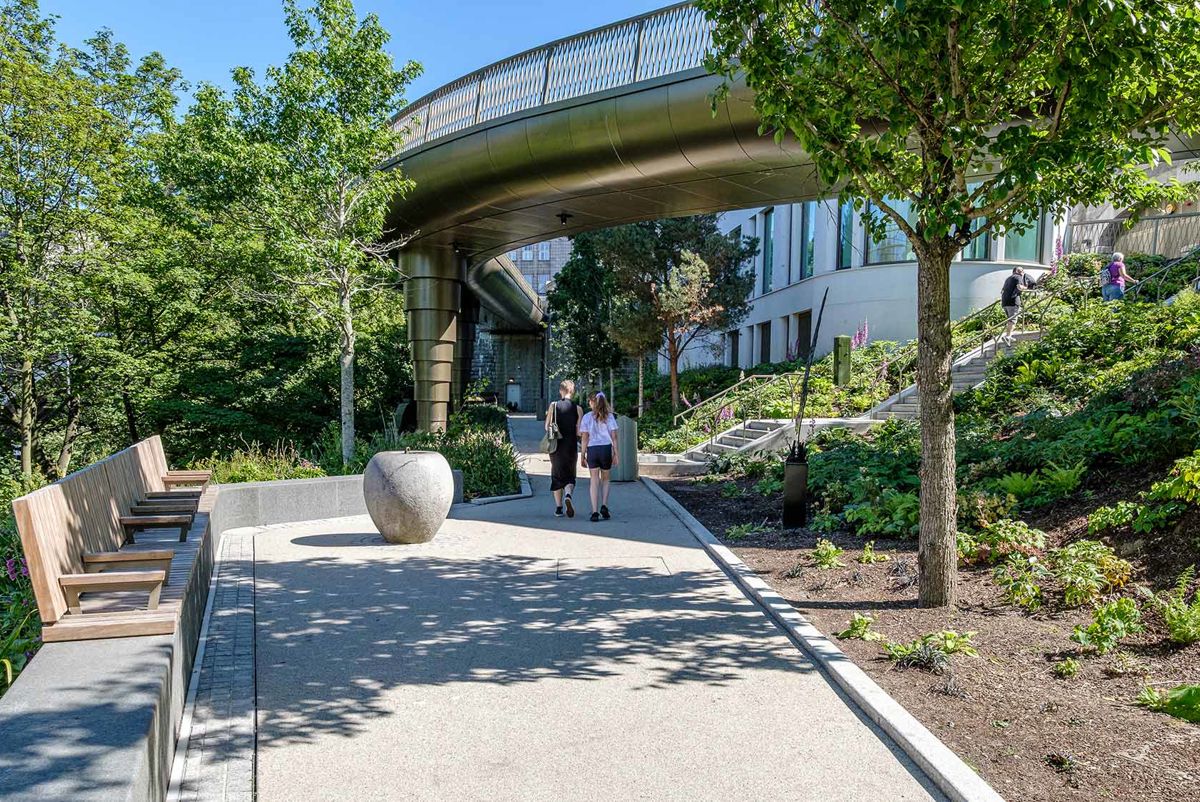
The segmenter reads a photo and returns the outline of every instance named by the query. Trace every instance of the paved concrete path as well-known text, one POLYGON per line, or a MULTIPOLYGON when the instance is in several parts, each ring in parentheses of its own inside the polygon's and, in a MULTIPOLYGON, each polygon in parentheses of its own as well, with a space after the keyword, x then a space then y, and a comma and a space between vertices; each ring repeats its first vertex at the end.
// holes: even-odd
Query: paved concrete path
MULTIPOLYGON (((255 535, 257 731, 257 799, 278 800, 545 800, 706 799, 905 800, 936 796, 929 781, 837 692, 814 666, 721 572, 679 522, 638 483, 613 487, 613 521, 554 519, 543 459, 528 464, 535 493, 531 499, 478 507, 459 505, 433 543, 409 547, 385 546, 365 516, 262 529, 255 535)), ((537 421, 515 419, 516 440, 527 447, 539 437, 537 421)), ((586 482, 577 491, 582 514, 588 509, 586 482)))

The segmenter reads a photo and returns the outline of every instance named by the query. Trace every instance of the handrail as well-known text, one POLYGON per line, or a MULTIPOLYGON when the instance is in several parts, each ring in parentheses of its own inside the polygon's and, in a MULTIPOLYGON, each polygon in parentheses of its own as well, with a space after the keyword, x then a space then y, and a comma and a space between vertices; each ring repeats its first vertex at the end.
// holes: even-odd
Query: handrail
MULTIPOLYGON (((1153 281, 1156 287, 1155 302, 1162 301, 1162 288, 1169 273, 1182 263, 1200 255, 1200 245, 1181 256, 1169 261, 1153 273, 1138 281, 1126 293, 1126 297, 1140 292, 1143 288, 1153 281)), ((1196 273, 1185 282, 1185 286, 1193 286, 1200 278, 1200 260, 1198 260, 1196 273)))
POLYGON ((701 401, 674 415, 673 422, 676 426, 680 425, 684 419, 692 417, 700 407, 709 405, 717 400, 730 394, 743 385, 763 379, 772 379, 781 374, 753 374, 740 379, 736 383, 701 401))
POLYGON ((407 131, 402 153, 476 124, 549 103, 574 98, 701 66, 711 41, 712 23, 691 2, 680 3, 547 43, 502 60, 475 71, 429 93, 403 108, 391 121, 392 130, 407 131))

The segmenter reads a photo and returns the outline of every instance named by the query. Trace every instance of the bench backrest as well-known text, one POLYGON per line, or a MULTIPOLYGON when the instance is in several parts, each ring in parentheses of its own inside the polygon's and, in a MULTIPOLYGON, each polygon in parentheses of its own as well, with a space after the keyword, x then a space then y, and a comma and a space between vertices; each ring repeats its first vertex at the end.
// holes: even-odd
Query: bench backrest
POLYGON ((119 519, 149 491, 162 489, 162 476, 167 470, 161 439, 153 436, 107 458, 73 473, 54 483, 13 501, 13 509, 41 617, 44 623, 54 623, 67 612, 67 605, 58 581, 62 575, 82 572, 82 553, 90 551, 117 551, 124 542, 125 535, 119 519))

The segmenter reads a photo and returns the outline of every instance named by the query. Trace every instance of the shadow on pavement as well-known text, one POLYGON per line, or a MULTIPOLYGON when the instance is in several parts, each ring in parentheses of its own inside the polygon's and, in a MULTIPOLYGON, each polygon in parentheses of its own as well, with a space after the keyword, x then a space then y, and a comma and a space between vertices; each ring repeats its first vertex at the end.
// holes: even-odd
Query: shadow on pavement
MULTIPOLYGON (((681 683, 729 684, 744 678, 747 670, 813 671, 750 602, 728 595, 728 580, 717 571, 669 573, 648 558, 644 565, 589 564, 573 559, 569 571, 559 572, 558 560, 500 555, 463 559, 415 556, 376 562, 317 557, 294 562, 259 563, 256 591, 258 681, 261 721, 259 746, 308 741, 329 732, 350 736, 367 728, 371 719, 397 714, 380 699, 390 687, 458 683, 517 684, 556 678, 592 681, 630 672, 627 666, 637 664, 643 690, 681 683)), ((297 542, 319 538, 341 539, 342 534, 297 538, 297 542)))

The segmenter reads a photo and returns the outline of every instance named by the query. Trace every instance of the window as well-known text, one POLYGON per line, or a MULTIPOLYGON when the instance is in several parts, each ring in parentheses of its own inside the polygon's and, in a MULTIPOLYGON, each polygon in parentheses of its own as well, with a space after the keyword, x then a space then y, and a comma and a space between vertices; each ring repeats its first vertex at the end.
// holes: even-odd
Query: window
POLYGON ((851 267, 853 247, 853 229, 854 211, 853 204, 849 201, 840 203, 838 217, 838 245, 836 269, 845 269, 851 267))
POLYGON ((533 248, 531 245, 527 245, 522 248, 521 253, 521 259, 528 261, 533 260, 534 257, 533 248))
POLYGON ((727 334, 729 345, 729 367, 734 368, 739 367, 740 347, 740 330, 733 330, 727 334))
POLYGON ((771 359, 771 326, 770 322, 759 323, 759 342, 760 350, 758 363, 769 363, 771 359))
POLYGON ((800 229, 799 258, 801 269, 801 279, 812 278, 814 267, 815 241, 815 222, 817 211, 817 201, 809 201, 801 204, 802 212, 800 229))
POLYGON ((551 257, 551 245, 549 241, 545 241, 538 244, 538 259, 542 261, 549 261, 551 257))
MULTIPOLYGON (((964 249, 962 253, 962 258, 967 261, 985 261, 991 258, 991 234, 988 232, 972 240, 964 249)), ((972 231, 977 231, 981 226, 986 225, 986 219, 980 218, 973 222, 972 231)))
POLYGON ((1011 261, 1041 262, 1043 228, 1040 214, 1033 221, 1028 217, 1019 217, 1014 219, 1014 223, 1023 222, 1027 225, 1033 223, 1022 233, 1018 233, 1011 227, 1005 235, 1005 259, 1011 261))
MULTIPOLYGON (((886 216, 872 204, 867 204, 867 213, 884 222, 884 232, 883 239, 877 242, 869 232, 866 236, 865 249, 865 264, 875 264, 914 261, 915 257, 907 238, 891 218, 886 216)), ((907 219, 911 217, 909 202, 903 201, 890 201, 892 208, 907 219)))
POLYGON ((792 315, 793 321, 791 337, 793 338, 789 347, 791 351, 788 357, 791 360, 807 359, 808 354, 811 343, 811 310, 807 310, 792 315))
POLYGON ((763 215, 764 221, 762 250, 763 248, 763 264, 761 293, 765 294, 771 291, 773 283, 774 239, 774 219, 775 211, 773 207, 765 211, 763 215))

